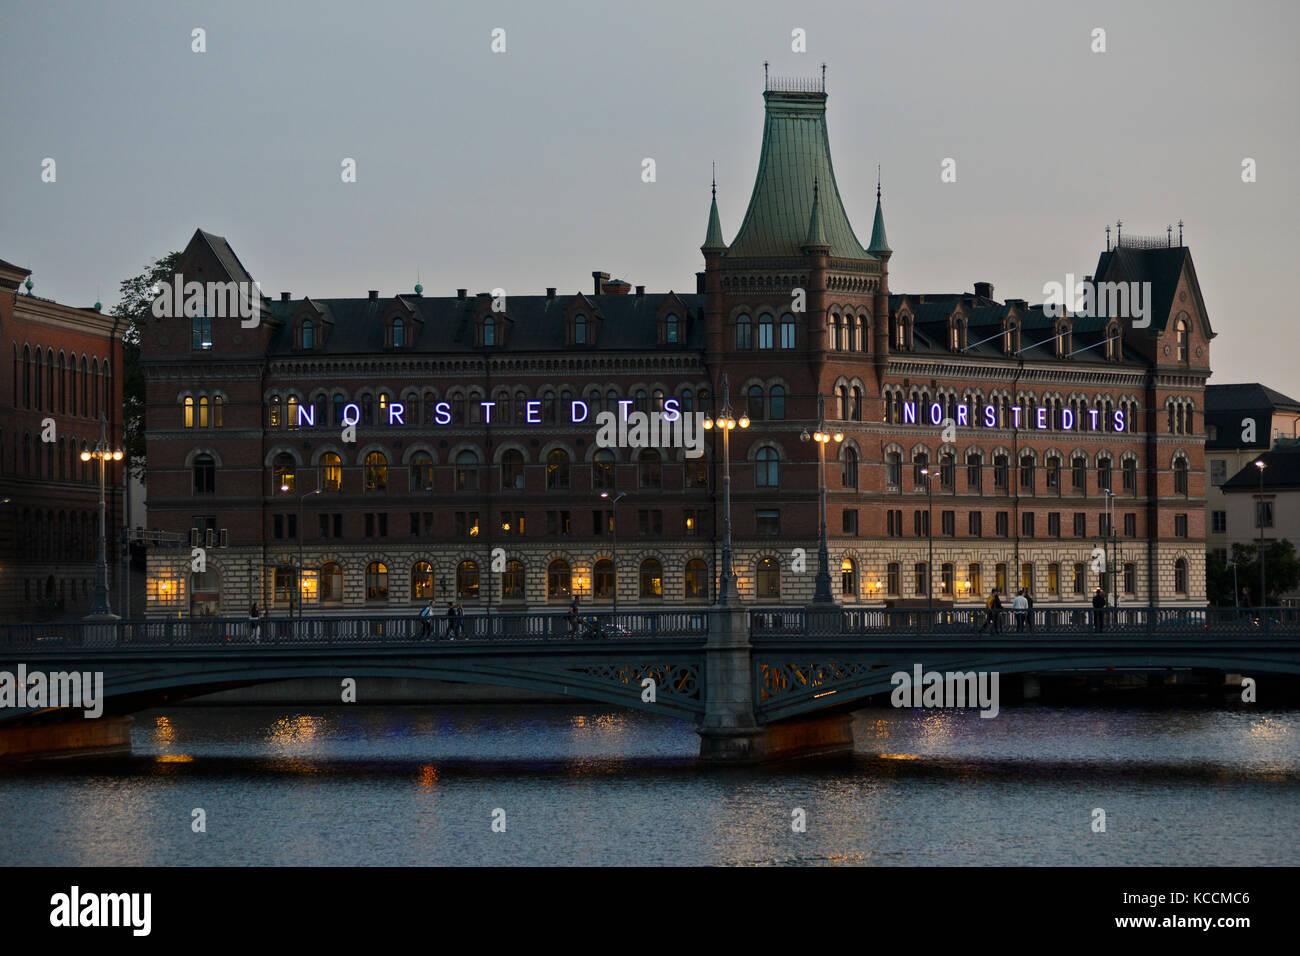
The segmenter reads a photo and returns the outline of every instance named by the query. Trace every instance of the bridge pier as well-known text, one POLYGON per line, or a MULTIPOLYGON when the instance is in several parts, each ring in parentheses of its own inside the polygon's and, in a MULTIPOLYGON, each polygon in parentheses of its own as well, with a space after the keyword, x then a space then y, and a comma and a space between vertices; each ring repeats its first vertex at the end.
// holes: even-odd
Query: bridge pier
POLYGON ((0 726, 0 761, 39 759, 76 756, 129 754, 131 750, 131 727, 134 719, 129 716, 111 716, 88 720, 78 713, 66 720, 22 726, 0 726))
POLYGON ((853 748, 852 720, 849 714, 827 715, 769 725, 761 724, 756 720, 752 647, 744 608, 727 606, 710 608, 708 636, 705 649, 705 717, 697 732, 701 738, 700 757, 704 763, 733 764, 849 753, 853 748))

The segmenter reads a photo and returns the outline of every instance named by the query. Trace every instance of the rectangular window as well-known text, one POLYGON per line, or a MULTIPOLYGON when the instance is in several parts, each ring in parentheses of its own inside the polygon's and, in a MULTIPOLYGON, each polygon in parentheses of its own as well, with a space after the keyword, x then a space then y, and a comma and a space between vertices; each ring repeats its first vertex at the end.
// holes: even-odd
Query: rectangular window
POLYGON ((1085 593, 1086 579, 1086 566, 1082 563, 1075 563, 1073 566, 1073 576, 1072 585, 1074 594, 1081 595, 1085 593))
POLYGON ((1137 474, 1136 465, 1136 461, 1130 459, 1124 461, 1122 465, 1122 487, 1123 491, 1131 494, 1136 495, 1136 478, 1137 474))
POLYGON ((928 566, 923 562, 915 564, 914 570, 915 574, 915 595, 922 596, 928 594, 929 583, 928 580, 928 566))
POLYGON ((895 595, 901 593, 901 566, 897 563, 890 563, 887 565, 886 588, 888 594, 895 595))
POLYGON ((704 512, 697 509, 684 509, 684 534, 693 536, 700 534, 703 523, 703 518, 704 512))
POLYGON ((1213 459, 1210 463, 1211 484, 1218 487, 1226 482, 1226 460, 1218 459, 1213 459))
MULTIPOLYGON (((434 533, 435 523, 435 512, 423 512, 423 532, 426 537, 432 537, 434 533)), ((336 517, 336 527, 341 526, 337 523, 341 520, 341 514, 336 517)), ((342 536, 340 531, 336 536, 342 536)))
POLYGON ((409 515, 409 522, 410 536, 418 539, 420 526, 420 512, 411 512, 409 515))
POLYGON ((1104 539, 1110 537, 1110 531, 1109 516, 1103 513, 1098 515, 1098 535, 1104 539))
POLYGON ((1048 591, 1049 595, 1056 596, 1060 594, 1060 565, 1056 563, 1050 563, 1048 567, 1048 591))
POLYGON ((1033 512, 1024 512, 1022 515, 1022 537, 1034 537, 1035 531, 1035 516, 1033 512))
POLYGON ((1074 513, 1073 518, 1073 532, 1075 537, 1085 537, 1087 533, 1086 530, 1086 513, 1074 513))
POLYGON ((472 512, 455 512, 456 538, 475 538, 480 534, 479 519, 479 514, 476 510, 472 512))
POLYGON ((1053 512, 1048 515, 1048 537, 1059 538, 1061 535, 1061 524, 1059 512, 1053 512))
POLYGON ((994 457, 994 487, 998 490, 1006 490, 1008 485, 1008 470, 1007 457, 999 455, 994 457))
POLYGON ((998 537, 1007 537, 1009 534, 1009 513, 1005 511, 998 511, 995 516, 995 532, 998 537))
POLYGON ((914 512, 914 535, 917 537, 928 537, 930 527, 929 512, 918 510, 914 512))
POLYGON ((765 536, 780 536, 780 510, 756 510, 756 533, 765 536))
POLYGON ((1226 533, 1226 511, 1217 510, 1212 512, 1212 532, 1218 534, 1226 533))
POLYGON ((639 509, 638 514, 638 527, 640 535, 655 535, 662 536, 662 510, 654 509, 639 509))
POLYGON ((1049 457, 1046 461, 1045 469, 1046 475, 1045 481, 1048 489, 1059 489, 1059 482, 1060 460, 1054 457, 1049 457))
POLYGON ((983 593, 981 564, 973 563, 968 566, 968 572, 969 594, 977 596, 983 593))
POLYGON ((572 533, 570 512, 566 510, 558 511, 547 511, 547 532, 548 536, 568 535, 572 533))
POLYGON ((1188 516, 1185 514, 1176 514, 1174 519, 1175 537, 1188 538, 1188 516))
POLYGON ((955 512, 950 510, 946 510, 941 513, 942 536, 951 537, 955 536, 955 512))
POLYGON ((1136 565, 1132 563, 1126 563, 1123 569, 1123 589, 1125 593, 1131 595, 1136 593, 1136 565))
POLYGON ((845 509, 842 513, 842 533, 846 535, 858 535, 858 511, 855 509, 845 509))
POLYGON ((968 532, 970 537, 978 538, 982 537, 982 512, 976 511, 971 511, 968 516, 968 532))
POLYGON ((1034 483, 1035 463, 1033 458, 1029 456, 1025 456, 1021 458, 1020 475, 1020 485, 1022 490, 1032 494, 1034 490, 1034 483))
POLYGON ((1123 518, 1124 530, 1124 535, 1128 537, 1137 537, 1137 515, 1134 513, 1126 513, 1123 518))
POLYGON ((1086 492, 1086 481, 1087 459, 1080 457, 1073 458, 1072 471, 1072 487, 1075 491, 1082 492, 1086 492))
POLYGON ((901 509, 892 509, 887 511, 888 536, 902 536, 903 532, 902 517, 903 513, 901 509))
POLYGON ((273 517, 273 538, 280 539, 284 537, 284 516, 276 513, 273 517))
MULTIPOLYGON (((1273 527, 1273 501, 1263 500, 1265 501, 1256 501, 1256 518, 1255 527, 1269 528, 1273 527)), ((1264 557, 1267 558, 1267 552, 1264 557)))

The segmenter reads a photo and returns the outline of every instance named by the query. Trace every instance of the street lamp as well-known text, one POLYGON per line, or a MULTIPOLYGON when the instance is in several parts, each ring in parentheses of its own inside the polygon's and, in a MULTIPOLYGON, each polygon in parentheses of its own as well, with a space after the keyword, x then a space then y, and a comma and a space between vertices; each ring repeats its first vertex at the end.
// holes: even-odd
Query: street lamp
POLYGON ((1259 471, 1259 503, 1257 513, 1257 520, 1259 524, 1260 532, 1259 558, 1260 564, 1260 594, 1261 606, 1266 608, 1267 604, 1265 585, 1265 550, 1264 527, 1264 486, 1263 482, 1265 463, 1262 459, 1253 462, 1259 471))
POLYGON ((99 439, 93 450, 81 452, 80 457, 84 463, 94 459, 99 461, 99 531, 96 567, 96 582, 93 595, 91 612, 85 620, 118 621, 118 616, 112 614, 109 604, 109 595, 107 585, 105 475, 107 461, 121 461, 124 453, 119 449, 110 449, 106 436, 106 417, 101 414, 99 439))
MULTIPOLYGON (((295 584, 296 602, 291 602, 291 607, 294 611, 294 634, 298 634, 298 622, 301 618, 301 611, 303 584, 303 504, 306 497, 321 494, 320 487, 299 496, 298 523, 297 531, 298 543, 298 561, 295 584)), ((286 483, 282 483, 279 489, 283 492, 289 492, 290 486, 286 483)))
POLYGON ((1114 520, 1115 514, 1114 508, 1116 495, 1108 488, 1104 489, 1106 496, 1107 524, 1107 536, 1105 541, 1107 574, 1111 577, 1112 593, 1112 607, 1118 607, 1118 583, 1116 577, 1116 569, 1111 552, 1112 541, 1117 544, 1114 520))
MULTIPOLYGON (((611 524, 613 537, 613 555, 614 577, 613 604, 613 624, 617 625, 618 571, 617 564, 618 560, 617 541, 617 508, 619 500, 626 496, 628 492, 620 492, 612 500, 611 524)), ((601 492, 600 498, 605 499, 610 499, 609 491, 601 492)), ((594 567, 593 569, 593 599, 594 597, 594 567)))
POLYGON ((932 481, 933 469, 927 466, 921 469, 921 473, 926 479, 928 501, 927 518, 927 533, 929 549, 929 555, 927 567, 927 593, 928 607, 933 627, 933 553, 932 510, 933 501, 932 492, 932 481))
POLYGON ((716 419, 706 416, 701 425, 707 430, 716 426, 722 431, 723 439, 724 472, 723 487, 724 532, 721 570, 717 602, 719 606, 726 606, 733 599, 739 602, 731 562, 731 520, 730 497, 729 446, 729 432, 738 426, 743 429, 748 427, 750 422, 747 416, 742 414, 739 419, 734 416, 729 404, 728 377, 723 373, 721 384, 723 396, 721 409, 716 419))
POLYGON ((1234 559, 1230 559, 1226 564, 1232 568, 1234 576, 1234 607, 1237 615, 1239 616, 1240 605, 1239 604, 1239 590, 1237 572, 1237 563, 1234 559))
POLYGON ((824 395, 818 394, 818 409, 819 419, 817 430, 810 436, 806 430, 801 433, 801 440, 807 441, 810 437, 818 443, 819 469, 819 500, 820 522, 818 556, 818 569, 816 577, 814 602, 818 604, 833 604, 829 566, 826 506, 827 492, 825 476, 825 447, 832 439, 838 444, 845 438, 842 432, 829 433, 826 428, 824 416, 824 395))

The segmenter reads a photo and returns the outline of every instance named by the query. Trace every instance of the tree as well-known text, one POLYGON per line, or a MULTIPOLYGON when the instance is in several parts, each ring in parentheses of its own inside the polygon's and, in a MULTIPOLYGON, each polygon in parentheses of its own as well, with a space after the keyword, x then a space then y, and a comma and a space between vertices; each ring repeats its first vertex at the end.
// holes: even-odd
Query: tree
MULTIPOLYGON (((1266 602, 1276 605, 1282 595, 1295 590, 1300 583, 1300 560, 1297 556, 1295 547, 1287 538, 1277 541, 1267 542, 1265 552, 1265 581, 1268 593, 1266 602)), ((1241 589, 1240 602, 1242 606, 1256 606, 1260 603, 1258 597, 1260 570, 1257 545, 1236 543, 1232 547, 1231 561, 1236 563, 1236 585, 1241 589)), ((1210 604, 1230 606, 1234 604, 1234 570, 1232 566, 1211 553, 1207 558, 1207 598, 1210 604)))
POLYGON ((122 281, 120 285, 121 301, 110 311, 113 315, 127 320, 123 338, 123 354, 124 442, 129 474, 135 478, 143 478, 146 465, 146 401, 144 376, 140 361, 140 343, 152 314, 152 306, 158 287, 172 283, 181 254, 178 250, 157 259, 139 275, 122 281))

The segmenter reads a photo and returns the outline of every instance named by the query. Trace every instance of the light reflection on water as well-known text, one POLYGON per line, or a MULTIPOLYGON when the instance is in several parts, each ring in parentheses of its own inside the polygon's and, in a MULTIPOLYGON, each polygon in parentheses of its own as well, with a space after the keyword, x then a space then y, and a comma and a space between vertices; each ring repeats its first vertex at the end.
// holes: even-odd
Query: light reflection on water
POLYGON ((1013 707, 989 721, 975 711, 865 710, 855 716, 856 755, 839 761, 705 770, 694 763, 699 740, 688 723, 598 705, 350 707, 168 708, 136 716, 133 757, 23 765, 0 770, 0 864, 99 865, 209 864, 735 864, 739 865, 1030 864, 1300 864, 1300 713, 1293 711, 1013 707), (796 806, 807 811, 807 833, 794 833, 789 823, 796 806), (1107 833, 1091 832, 1092 808, 1107 809, 1107 833), (491 812, 499 807, 507 813, 507 833, 491 832, 491 812), (191 833, 191 811, 206 811, 208 833, 191 833))

